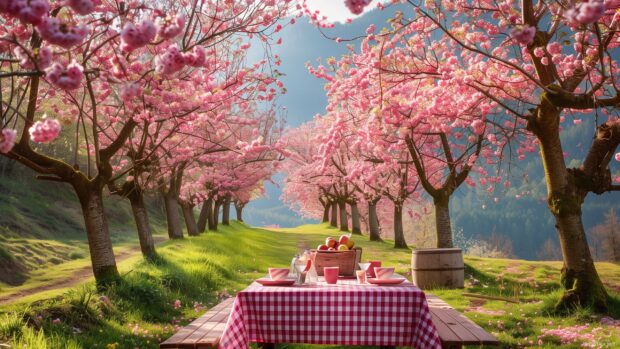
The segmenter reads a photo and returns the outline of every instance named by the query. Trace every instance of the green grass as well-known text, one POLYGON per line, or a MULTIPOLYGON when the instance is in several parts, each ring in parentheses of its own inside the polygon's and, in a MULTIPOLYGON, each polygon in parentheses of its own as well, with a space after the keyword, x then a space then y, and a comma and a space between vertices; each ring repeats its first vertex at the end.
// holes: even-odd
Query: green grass
MULTIPOLYGON (((168 241, 158 247, 160 259, 155 262, 146 262, 138 256, 119 264, 124 281, 103 295, 95 291, 92 281, 59 295, 55 293, 39 294, 19 303, 8 306, 0 316, 0 342, 5 341, 17 346, 44 348, 158 348, 158 343, 198 316, 221 299, 246 287, 252 280, 265 274, 268 266, 288 266, 293 255, 301 249, 315 247, 328 236, 338 236, 340 232, 324 225, 308 225, 292 229, 257 229, 233 222, 231 227, 220 227, 220 231, 178 241, 168 241), (173 305, 178 298, 182 306, 176 310, 173 305)), ((553 305, 560 295, 558 280, 560 264, 555 262, 549 263, 466 257, 468 283, 465 290, 429 290, 499 337, 504 347, 518 347, 532 340, 535 345, 543 328, 554 328, 589 324, 579 332, 586 333, 599 326, 597 316, 588 309, 578 309, 571 317, 553 313, 553 305), (520 299, 518 304, 464 297, 464 292, 520 299)), ((355 242, 364 249, 362 259, 381 259, 385 265, 393 265, 400 274, 408 275, 411 255, 410 250, 392 248, 392 242, 376 243, 367 242, 367 237, 354 237, 355 242)), ((620 281, 620 266, 608 262, 597 265, 603 279, 612 286, 617 286, 620 281)), ((597 333, 601 346, 620 347, 618 328, 603 326, 597 333)), ((620 306, 617 293, 613 293, 610 315, 620 319, 620 306)), ((542 346, 549 348, 560 347, 559 341, 553 337, 544 337, 542 346)), ((560 346, 564 348, 579 348, 579 342, 560 346)), ((307 346, 285 345, 298 348, 307 346)))
MULTIPOLYGON (((89 254, 81 209, 77 198, 70 186, 62 183, 33 181, 34 174, 25 169, 21 169, 11 176, 2 176, 0 183, 0 249, 0 297, 18 291, 40 286, 51 280, 65 277, 77 269, 90 265, 89 254)), ((128 200, 113 196, 105 199, 106 212, 110 226, 111 236, 117 253, 123 250, 136 245, 138 241, 128 200)), ((157 205, 149 205, 151 222, 156 231, 163 232, 164 220, 162 210, 156 209, 157 205)), ((148 199, 153 204, 154 198, 148 199)))

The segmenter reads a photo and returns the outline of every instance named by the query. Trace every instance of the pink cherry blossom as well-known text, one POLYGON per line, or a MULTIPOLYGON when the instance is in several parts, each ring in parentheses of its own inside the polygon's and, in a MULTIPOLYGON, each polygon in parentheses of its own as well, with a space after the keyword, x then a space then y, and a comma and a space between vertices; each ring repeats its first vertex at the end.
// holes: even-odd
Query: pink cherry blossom
POLYGON ((0 13, 5 13, 11 16, 14 16, 20 19, 21 21, 37 25, 50 9, 48 0, 2 0, 0 3, 0 13))
POLYGON ((162 74, 167 75, 174 73, 182 69, 185 65, 186 61, 184 55, 180 51, 176 45, 170 45, 165 52, 157 56, 155 60, 155 68, 157 72, 162 74))
POLYGON ((42 38, 46 41, 52 44, 68 49, 74 46, 81 44, 89 33, 90 29, 86 25, 80 24, 74 25, 70 25, 66 23, 62 23, 59 19, 52 17, 46 17, 37 25, 37 29, 42 38))
POLYGON ((128 83, 126 84, 125 84, 120 88, 119 95, 122 101, 126 103, 130 102, 137 97, 141 95, 142 91, 142 88, 140 84, 136 83, 128 83))
POLYGON ((593 23, 599 20, 605 13, 606 7, 604 1, 600 0, 588 0, 590 1, 580 3, 578 6, 578 12, 575 18, 577 21, 583 24, 588 24, 593 23))
POLYGON ((365 7, 369 5, 372 1, 373 0, 345 0, 345 4, 350 11, 354 14, 358 15, 362 13, 365 7))
POLYGON ((66 90, 71 90, 80 87, 84 75, 83 72, 83 67, 74 60, 69 64, 66 67, 61 64, 57 62, 50 67, 46 69, 46 77, 51 83, 60 88, 66 90))
POLYGON ((36 67, 41 70, 46 68, 50 66, 53 57, 51 49, 47 46, 43 46, 37 49, 33 52, 27 52, 19 46, 14 49, 14 53, 17 58, 20 59, 20 64, 23 68, 28 69, 35 69, 35 62, 36 62, 36 67), (34 62, 31 60, 33 59, 36 61, 34 62))
POLYGON ((41 120, 34 123, 29 129, 29 133, 31 138, 34 142, 41 143, 48 143, 52 141, 57 138, 60 133, 61 129, 60 123, 56 119, 50 118, 44 115, 44 116, 41 120))
POLYGON ((12 129, 4 128, 0 134, 0 152, 5 154, 9 152, 10 152, 14 145, 16 137, 16 131, 12 129))
POLYGON ((184 56, 185 65, 186 64, 193 67, 199 67, 204 66, 204 65, 206 61, 206 53, 205 49, 201 46, 195 46, 190 53, 186 53, 182 56, 184 56))
POLYGON ((174 303, 173 305, 174 309, 178 309, 181 308, 181 301, 177 299, 174 303))
POLYGON ((86 15, 94 11, 96 7, 101 4, 101 0, 67 0, 66 5, 70 7, 77 13, 82 15, 86 15))
POLYGON ((533 40, 536 33, 536 28, 529 26, 519 26, 512 29, 510 33, 511 38, 520 44, 525 45, 529 45, 533 40))
POLYGON ((121 32, 121 49, 126 52, 130 52, 136 49, 147 45, 155 39, 157 33, 157 29, 155 25, 152 21, 145 19, 138 24, 137 26, 130 22, 127 23, 123 28, 121 32))
POLYGON ((476 135, 481 135, 484 133, 485 129, 485 124, 482 120, 478 119, 475 119, 471 124, 473 131, 476 135))
POLYGON ((173 38, 180 34, 183 30, 185 25, 185 21, 184 17, 180 14, 174 16, 170 15, 158 17, 156 20, 157 34, 160 38, 164 40, 168 40, 173 38))

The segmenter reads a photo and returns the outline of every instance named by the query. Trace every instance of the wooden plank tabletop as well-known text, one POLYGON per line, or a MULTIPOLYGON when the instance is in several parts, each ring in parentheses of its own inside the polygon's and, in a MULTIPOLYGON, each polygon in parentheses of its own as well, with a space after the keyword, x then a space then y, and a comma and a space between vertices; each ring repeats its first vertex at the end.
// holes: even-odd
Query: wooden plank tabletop
POLYGON ((498 345, 499 341, 493 336, 462 314, 457 311, 441 299, 433 295, 427 294, 427 299, 433 320, 442 340, 446 343, 477 344, 492 345, 498 345))
POLYGON ((220 338, 225 328, 226 323, 234 302, 234 298, 229 298, 220 303, 212 308, 203 315, 160 344, 160 348, 216 348, 220 338))

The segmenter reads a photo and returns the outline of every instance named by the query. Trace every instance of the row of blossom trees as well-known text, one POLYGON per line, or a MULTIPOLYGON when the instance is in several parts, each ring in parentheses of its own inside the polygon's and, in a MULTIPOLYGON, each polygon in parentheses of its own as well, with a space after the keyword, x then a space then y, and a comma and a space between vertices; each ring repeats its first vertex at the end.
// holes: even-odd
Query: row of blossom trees
MULTIPOLYGON (((620 100, 616 56, 618 47, 618 1, 608 0, 566 1, 405 1, 413 11, 409 18, 398 10, 387 26, 377 33, 374 24, 369 27, 359 49, 337 61, 330 58, 327 65, 310 69, 314 75, 326 79, 329 104, 323 130, 329 130, 316 157, 322 162, 322 173, 315 177, 324 178, 333 165, 351 184, 369 175, 385 197, 393 184, 399 189, 394 204, 395 220, 401 200, 420 187, 435 206, 438 247, 452 246, 449 207, 449 198, 463 183, 482 186, 491 193, 511 184, 502 174, 502 162, 535 157, 538 152, 545 171, 549 208, 555 218, 564 261, 561 281, 566 291, 557 306, 592 305, 600 309, 606 309, 607 294, 593 263, 582 222, 581 207, 588 193, 602 194, 620 189, 620 177, 612 175, 609 165, 614 158, 620 162, 620 155, 615 153, 620 141, 620 121, 617 110, 620 100), (581 123, 583 117, 593 118, 596 126, 590 150, 579 167, 567 168, 561 137, 561 130, 581 123), (344 149, 355 154, 348 158, 362 160, 352 165, 356 170, 344 170, 337 160, 344 149), (389 170, 408 167, 394 177, 389 170), (379 180, 390 177, 389 185, 379 180)), ((344 1, 352 12, 358 15, 371 1, 344 1)), ((315 14, 311 17, 322 27, 332 27, 315 14)))
POLYGON ((144 191, 159 192, 165 198, 170 238, 182 237, 177 206, 181 203, 190 235, 194 234, 192 208, 205 200, 247 202, 273 170, 279 130, 274 112, 265 112, 281 87, 265 60, 250 65, 245 57, 252 41, 267 45, 282 27, 275 22, 290 11, 291 0, 237 2, 208 0, 162 1, 155 2, 92 0, 79 1, 7 0, 0 3, 0 153, 34 170, 40 179, 68 183, 73 187, 82 207, 94 274, 99 285, 105 285, 119 278, 104 209, 103 197, 106 190, 130 199, 144 254, 151 257, 155 252, 144 201, 144 191), (38 144, 53 142, 61 133, 71 144, 71 153, 62 158, 48 154, 38 144))

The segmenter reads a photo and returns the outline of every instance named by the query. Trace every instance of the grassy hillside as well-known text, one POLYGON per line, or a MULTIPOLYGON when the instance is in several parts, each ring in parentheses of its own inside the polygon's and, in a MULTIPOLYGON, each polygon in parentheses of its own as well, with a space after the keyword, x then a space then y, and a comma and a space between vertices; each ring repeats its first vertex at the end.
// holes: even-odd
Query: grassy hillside
MULTIPOLYGON (((310 225, 297 228, 270 230, 252 228, 233 222, 231 227, 221 227, 220 232, 210 232, 195 238, 166 242, 159 247, 161 259, 154 263, 147 263, 137 256, 120 264, 125 281, 104 295, 96 293, 91 283, 51 299, 45 294, 5 307, 3 318, 0 322, 0 341, 40 348, 157 348, 157 343, 167 337, 221 299, 244 288, 254 279, 265 274, 268 266, 287 266, 293 254, 306 247, 313 247, 330 235, 338 235, 338 231, 323 225, 310 225), (175 307, 176 300, 180 301, 180 307, 175 307)), ((598 340, 599 345, 620 346, 620 328, 603 324, 599 315, 592 314, 588 309, 579 309, 576 316, 569 317, 554 313, 552 309, 560 294, 558 282, 559 263, 535 263, 517 260, 500 260, 481 258, 466 258, 468 282, 465 290, 431 290, 491 332, 496 333, 506 347, 531 346, 541 341, 541 346, 549 348, 578 348, 582 342, 562 345, 559 336, 543 335, 543 331, 552 330, 563 336, 566 328, 578 334, 581 341, 598 340), (464 292, 513 298, 519 303, 464 297, 464 292)), ((393 250, 391 242, 371 243, 360 237, 355 240, 364 250, 362 259, 380 259, 387 265, 394 265, 398 272, 407 275, 412 252, 408 250, 393 250)), ((620 283, 620 266, 603 262, 597 266, 604 280, 616 289, 620 283)), ((611 316, 620 319, 619 293, 614 293, 611 316)))
MULTIPOLYGON (((57 275, 56 271, 65 270, 69 271, 75 266, 89 264, 88 248, 82 215, 78 200, 70 186, 62 183, 38 181, 34 180, 35 175, 26 169, 18 168, 8 173, 0 173, 0 295, 14 287, 47 279, 57 275)), ((136 244, 137 238, 128 200, 113 196, 106 198, 106 211, 110 225, 111 233, 115 248, 123 249, 136 244)), ((150 213, 152 223, 156 228, 164 225, 162 211, 153 208, 150 213)), ((159 207, 153 203, 150 207, 159 207)))

